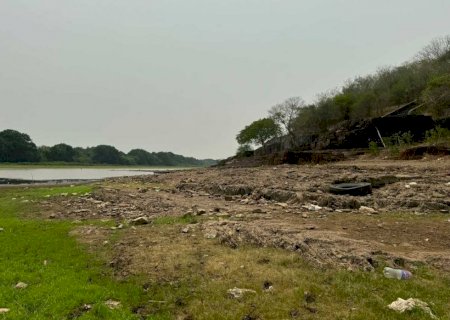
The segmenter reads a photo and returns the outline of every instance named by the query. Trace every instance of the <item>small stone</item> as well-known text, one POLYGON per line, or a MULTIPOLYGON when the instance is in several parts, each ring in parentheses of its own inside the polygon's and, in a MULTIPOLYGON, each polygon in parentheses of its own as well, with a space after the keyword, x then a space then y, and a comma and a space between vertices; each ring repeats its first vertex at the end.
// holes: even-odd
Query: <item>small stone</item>
POLYGON ((4 230, 4 228, 0 228, 0 232, 3 232, 4 230))
POLYGON ((186 227, 182 229, 181 232, 184 233, 189 233, 190 229, 189 227, 186 227))
POLYGON ((359 212, 363 213, 372 214, 376 214, 377 212, 376 210, 370 207, 364 206, 360 206, 359 208, 359 212))
POLYGON ((304 227, 308 230, 312 230, 317 229, 317 226, 313 225, 307 225, 304 227))
POLYGON ((207 211, 204 209, 198 209, 197 212, 198 215, 202 215, 206 214, 207 211))
POLYGON ((54 214, 50 214, 49 218, 51 219, 55 219, 57 217, 56 214, 52 213, 54 214))
POLYGON ((255 208, 257 209, 253 209, 252 212, 253 213, 265 213, 265 211, 264 211, 260 208, 255 208))
POLYGON ((8 308, 0 308, 0 314, 4 314, 9 312, 11 310, 8 308))
POLYGON ((308 218, 308 215, 305 213, 304 212, 301 216, 303 217, 301 218, 308 218))
POLYGON ((244 289, 238 288, 234 287, 236 288, 230 289, 228 290, 228 294, 233 298, 237 299, 242 298, 244 294, 249 293, 255 293, 256 295, 256 291, 249 289, 244 289))
POLYGON ((147 217, 143 216, 136 218, 131 220, 130 223, 132 225, 144 225, 149 223, 149 219, 147 217))
POLYGON ((312 211, 318 211, 322 209, 323 208, 317 205, 311 204, 306 204, 301 207, 309 210, 312 211))
POLYGON ((27 284, 23 282, 18 282, 15 286, 16 289, 24 289, 28 287, 28 284, 27 284))
POLYGON ((225 198, 224 196, 225 201, 233 201, 233 197, 231 196, 226 195, 225 198))
POLYGON ((205 234, 205 238, 210 239, 214 239, 216 238, 218 234, 217 235, 217 231, 210 231, 205 234))
POLYGON ((276 205, 277 205, 284 208, 288 207, 288 204, 286 203, 276 203, 276 205))
POLYGON ((121 306, 121 302, 112 300, 107 300, 105 303, 105 305, 109 308, 113 310, 114 309, 116 309, 120 307, 121 306))

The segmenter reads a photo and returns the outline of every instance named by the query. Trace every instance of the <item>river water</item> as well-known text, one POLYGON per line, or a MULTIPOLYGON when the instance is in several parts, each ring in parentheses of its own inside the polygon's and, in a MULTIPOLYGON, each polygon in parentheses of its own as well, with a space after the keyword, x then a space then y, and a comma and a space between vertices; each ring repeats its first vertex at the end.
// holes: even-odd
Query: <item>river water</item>
POLYGON ((34 181, 65 180, 94 180, 113 177, 132 176, 150 174, 152 174, 156 171, 160 171, 163 169, 147 168, 141 168, 137 169, 129 168, 12 168, 10 169, 0 168, 0 179, 5 179, 34 181))

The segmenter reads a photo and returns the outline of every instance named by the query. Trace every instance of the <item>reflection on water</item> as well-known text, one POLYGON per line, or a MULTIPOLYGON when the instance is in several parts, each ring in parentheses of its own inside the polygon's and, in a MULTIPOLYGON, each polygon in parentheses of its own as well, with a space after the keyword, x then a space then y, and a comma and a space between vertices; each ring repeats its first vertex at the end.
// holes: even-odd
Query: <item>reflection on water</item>
POLYGON ((125 168, 121 169, 113 168, 25 168, 17 168, 12 169, 0 169, 0 178, 9 179, 17 179, 38 181, 55 180, 90 180, 107 178, 112 177, 132 176, 148 174, 153 174, 153 172, 157 170, 151 168, 147 169, 135 169, 125 168))

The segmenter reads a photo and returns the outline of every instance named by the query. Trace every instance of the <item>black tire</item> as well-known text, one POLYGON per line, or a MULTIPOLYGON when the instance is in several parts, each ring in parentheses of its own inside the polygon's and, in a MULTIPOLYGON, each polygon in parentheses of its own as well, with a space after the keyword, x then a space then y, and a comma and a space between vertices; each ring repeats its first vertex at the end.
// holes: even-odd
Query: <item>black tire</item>
POLYGON ((373 193, 372 192, 372 187, 370 183, 343 183, 339 184, 335 184, 330 186, 329 191, 334 194, 343 194, 357 196, 362 196, 373 193))

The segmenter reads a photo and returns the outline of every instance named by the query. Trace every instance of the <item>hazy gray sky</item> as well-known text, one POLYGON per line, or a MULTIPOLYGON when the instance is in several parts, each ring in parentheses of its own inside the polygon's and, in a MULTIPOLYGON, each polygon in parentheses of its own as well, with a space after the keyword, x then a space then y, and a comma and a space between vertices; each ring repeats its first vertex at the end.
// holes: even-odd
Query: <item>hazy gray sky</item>
POLYGON ((433 38, 450 33, 450 0, 309 0, 27 0, 0 0, 0 130, 10 128, 28 133, 37 145, 51 145, 61 142, 83 147, 109 143, 126 152, 139 146, 149 151, 170 151, 188 156, 222 158, 234 153, 237 146, 235 139, 237 132, 252 121, 265 116, 271 106, 291 96, 301 96, 308 102, 312 102, 317 94, 339 86, 347 79, 375 71, 380 66, 397 65, 409 59, 433 38))

